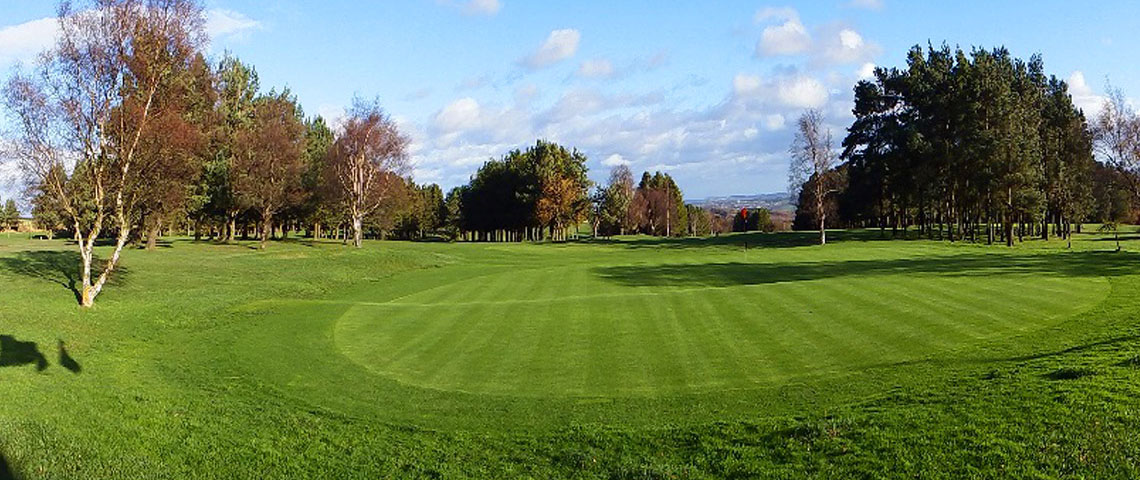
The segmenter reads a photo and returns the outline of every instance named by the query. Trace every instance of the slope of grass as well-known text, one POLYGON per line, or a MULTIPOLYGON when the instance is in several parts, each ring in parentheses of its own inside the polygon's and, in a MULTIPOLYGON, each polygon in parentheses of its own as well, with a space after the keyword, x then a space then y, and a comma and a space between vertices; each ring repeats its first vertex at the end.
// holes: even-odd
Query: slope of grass
POLYGON ((65 243, 0 238, 0 473, 22 478, 348 477, 621 478, 815 477, 1134 477, 1140 446, 1139 282, 1135 239, 1119 254, 1099 236, 1083 235, 1069 252, 1058 242, 1031 242, 1014 249, 922 241, 876 241, 877 232, 841 233, 833 246, 811 246, 811 234, 752 235, 677 241, 637 238, 591 244, 507 245, 372 243, 360 252, 331 243, 284 242, 258 253, 244 244, 225 246, 176 241, 154 252, 128 251, 122 273, 90 312, 74 307, 74 255, 65 243))

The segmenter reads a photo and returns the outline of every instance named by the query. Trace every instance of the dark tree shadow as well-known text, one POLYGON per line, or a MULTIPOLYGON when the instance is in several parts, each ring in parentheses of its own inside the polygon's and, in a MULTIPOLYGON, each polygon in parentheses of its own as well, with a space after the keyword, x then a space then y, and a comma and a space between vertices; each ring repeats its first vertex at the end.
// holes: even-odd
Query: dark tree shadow
MULTIPOLYGON (((654 237, 620 238, 611 239, 601 238, 586 240, 591 243, 620 245, 636 249, 644 248, 655 249, 694 249, 712 246, 767 249, 801 247, 819 244, 819 231, 790 231, 786 232, 768 233, 754 232, 725 234, 711 237, 692 237, 676 238, 654 237)), ((845 242, 867 242, 913 240, 926 238, 916 231, 893 234, 888 231, 884 233, 877 230, 828 230, 827 235, 828 243, 845 242)))
MULTIPOLYGON (((57 284, 69 290, 74 295, 77 302, 81 300, 79 272, 81 268, 81 258, 78 252, 68 251, 31 250, 19 252, 12 256, 0 258, 0 269, 13 273, 47 281, 57 284)), ((107 283, 113 285, 120 285, 128 273, 128 269, 119 264, 107 283)), ((96 276, 102 267, 103 263, 97 259, 93 263, 93 276, 96 276)))
POLYGON ((22 251, 13 256, 0 258, 0 267, 10 272, 59 284, 73 293, 78 301, 81 297, 77 287, 79 280, 80 256, 77 252, 69 251, 22 251))
POLYGON ((72 357, 68 353, 62 340, 58 340, 59 364, 73 373, 79 374, 82 370, 81 365, 72 357))
POLYGON ((46 358, 39 350, 35 342, 26 342, 20 341, 9 335, 0 335, 0 367, 5 367, 29 365, 35 365, 38 371, 44 371, 48 366, 48 362, 46 358))
POLYGON ((1018 254, 973 254, 881 260, 865 260, 806 262, 749 263, 735 262, 696 264, 634 265, 596 267, 593 272, 607 281, 627 286, 674 286, 685 287, 702 286, 721 287, 803 281, 852 276, 863 276, 897 274, 927 274, 945 276, 994 276, 1018 274, 1054 274, 1075 277, 1098 276, 1116 276, 1135 273, 1136 262, 1140 261, 1140 254, 1108 252, 1074 252, 1060 255, 1018 254))
POLYGON ((21 478, 13 471, 6 458, 1 452, 0 455, 0 480, 17 480, 21 478))

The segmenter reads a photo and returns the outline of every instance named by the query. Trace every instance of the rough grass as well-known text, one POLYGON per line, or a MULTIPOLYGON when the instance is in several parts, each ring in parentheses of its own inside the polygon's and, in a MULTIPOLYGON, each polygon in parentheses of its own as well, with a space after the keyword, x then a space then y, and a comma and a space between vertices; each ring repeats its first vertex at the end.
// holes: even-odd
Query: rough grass
POLYGON ((1129 240, 1120 254, 1098 236, 1082 235, 1069 252, 1061 242, 1031 242, 1013 249, 923 241, 878 241, 878 232, 837 233, 834 245, 811 246, 812 234, 753 235, 677 241, 637 238, 589 244, 513 245, 370 243, 360 252, 333 243, 283 242, 259 253, 242 244, 225 246, 177 240, 154 252, 128 251, 122 273, 90 312, 74 306, 74 255, 66 243, 0 238, 0 478, 266 478, 349 477, 618 478, 1135 477, 1140 446, 1140 371, 1136 348, 1140 343, 1139 242, 1129 240))

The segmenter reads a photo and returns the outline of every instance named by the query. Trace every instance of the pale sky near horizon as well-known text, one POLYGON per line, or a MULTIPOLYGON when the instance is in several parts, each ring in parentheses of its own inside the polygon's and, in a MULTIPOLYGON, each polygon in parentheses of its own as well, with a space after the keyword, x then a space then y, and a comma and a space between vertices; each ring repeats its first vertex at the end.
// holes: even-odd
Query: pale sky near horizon
MULTIPOLYGON (((1077 2, 1048 1, 1032 2, 845 0, 811 2, 691 1, 386 0, 378 2, 206 0, 212 57, 228 51, 257 68, 263 88, 291 87, 308 113, 335 120, 356 95, 378 99, 411 137, 415 179, 449 188, 465 182, 482 162, 543 138, 576 147, 588 155, 592 179, 603 182, 612 166, 625 163, 635 171, 662 170, 674 175, 688 198, 785 190, 788 151, 794 119, 805 107, 825 110, 838 144, 850 119, 852 85, 874 66, 901 66, 910 46, 927 43, 990 47, 1004 45, 1019 57, 1042 53, 1047 71, 1069 81, 1076 103, 1088 112, 1098 109, 1107 79, 1131 96, 1140 95, 1139 49, 1140 3, 1121 1, 1077 2)), ((6 74, 53 41, 55 1, 0 0, 0 73, 6 74)), ((0 187, 0 197, 16 191, 11 181, 0 187)), ((0 176, 12 177, 11 165, 0 167, 0 176)))

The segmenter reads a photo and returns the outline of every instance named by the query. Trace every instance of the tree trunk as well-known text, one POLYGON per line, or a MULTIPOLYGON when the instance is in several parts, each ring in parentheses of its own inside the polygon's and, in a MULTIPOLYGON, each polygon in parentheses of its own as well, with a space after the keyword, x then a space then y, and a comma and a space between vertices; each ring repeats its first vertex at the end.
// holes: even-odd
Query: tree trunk
POLYGON ((145 249, 149 251, 154 251, 157 247, 157 243, 161 230, 161 220, 156 220, 150 227, 147 232, 147 239, 145 249))
POLYGON ((354 214, 352 223, 353 227, 353 243, 354 247, 358 248, 362 248, 362 219, 360 214, 354 214))
POLYGON ((228 222, 225 233, 224 242, 227 243, 234 241, 236 234, 236 220, 237 212, 228 212, 228 222))
POLYGON ((826 214, 822 214, 820 217, 820 245, 826 245, 826 230, 825 226, 826 218, 826 214))
POLYGON ((91 266, 93 258, 93 251, 95 236, 90 237, 85 247, 86 252, 82 255, 83 261, 83 287, 80 300, 82 307, 92 307, 96 298, 116 267, 121 255, 122 250, 130 237, 130 227, 121 227, 116 241, 116 245, 110 260, 105 264, 103 270, 97 280, 92 284, 91 279, 91 266))
POLYGON ((262 231, 260 236, 259 247, 260 250, 264 250, 267 246, 267 242, 273 231, 272 214, 268 209, 262 212, 262 231))

